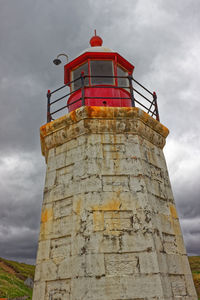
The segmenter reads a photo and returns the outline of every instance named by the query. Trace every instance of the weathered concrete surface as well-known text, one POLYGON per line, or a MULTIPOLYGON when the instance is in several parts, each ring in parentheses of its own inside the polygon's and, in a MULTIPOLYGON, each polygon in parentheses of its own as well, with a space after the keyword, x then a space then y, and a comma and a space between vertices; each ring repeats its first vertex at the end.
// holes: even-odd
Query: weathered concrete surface
POLYGON ((42 151, 46 158, 47 164, 47 170, 41 219, 41 223, 33 299, 90 300, 179 299, 197 299, 187 258, 172 193, 164 156, 162 150, 168 133, 168 129, 138 108, 82 107, 74 112, 41 127, 41 139, 42 151))

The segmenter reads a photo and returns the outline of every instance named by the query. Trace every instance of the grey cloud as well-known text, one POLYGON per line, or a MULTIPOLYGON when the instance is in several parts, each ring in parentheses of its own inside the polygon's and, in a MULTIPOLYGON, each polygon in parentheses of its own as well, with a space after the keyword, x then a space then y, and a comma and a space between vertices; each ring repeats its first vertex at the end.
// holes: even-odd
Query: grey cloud
POLYGON ((33 152, 25 155, 15 153, 15 156, 1 157, 0 164, 1 165, 0 170, 1 179, 0 188, 1 193, 0 194, 1 200, 0 221, 0 256, 12 259, 34 263, 36 254, 38 234, 40 219, 43 189, 44 177, 44 161, 33 152), (7 168, 2 167, 7 164, 7 168))
POLYGON ((191 255, 199 255, 200 237, 200 229, 199 231, 200 225, 200 219, 199 217, 197 218, 190 219, 184 220, 186 219, 180 219, 181 223, 181 226, 184 238, 186 249, 188 254, 191 255))
POLYGON ((1 256, 6 258, 15 260, 28 262, 33 263, 35 262, 37 247, 38 231, 29 231, 27 230, 26 232, 22 231, 17 231, 13 234, 10 233, 6 236, 0 236, 1 240, 0 250, 1 256))
MULTIPOLYGON (((179 210, 180 214, 182 218, 188 218, 192 219, 199 216, 200 218, 200 188, 199 184, 200 176, 197 174, 193 179, 191 184, 191 181, 188 181, 188 183, 183 183, 178 186, 174 189, 175 191, 175 199, 177 199, 177 206, 179 210)), ((200 227, 199 229, 199 235, 200 233, 200 227)))

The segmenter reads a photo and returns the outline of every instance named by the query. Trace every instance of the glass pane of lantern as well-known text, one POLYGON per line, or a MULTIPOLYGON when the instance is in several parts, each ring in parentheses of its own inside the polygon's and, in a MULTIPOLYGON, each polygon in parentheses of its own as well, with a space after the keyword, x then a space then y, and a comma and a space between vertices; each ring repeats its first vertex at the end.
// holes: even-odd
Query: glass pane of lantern
MULTIPOLYGON (((82 71, 83 73, 84 71, 84 75, 88 75, 88 63, 84 63, 86 64, 83 64, 74 70, 72 72, 72 80, 74 81, 75 79, 80 77, 82 71)), ((72 89, 73 91, 77 89, 81 88, 81 79, 79 79, 73 83, 72 84, 72 89)), ((86 86, 87 85, 89 84, 89 79, 90 78, 86 77, 84 82, 86 86)))
MULTIPOLYGON (((111 61, 93 60, 90 61, 91 69, 91 76, 113 76, 113 62, 111 61)), ((91 79, 91 83, 95 85, 96 84, 105 84, 112 85, 114 84, 114 80, 113 78, 99 77, 94 77, 92 78, 91 79)))
MULTIPOLYGON (((118 78, 118 87, 129 87, 129 82, 127 78, 118 78)), ((117 66, 117 76, 128 76, 128 72, 124 70, 124 69, 119 66, 117 66)))

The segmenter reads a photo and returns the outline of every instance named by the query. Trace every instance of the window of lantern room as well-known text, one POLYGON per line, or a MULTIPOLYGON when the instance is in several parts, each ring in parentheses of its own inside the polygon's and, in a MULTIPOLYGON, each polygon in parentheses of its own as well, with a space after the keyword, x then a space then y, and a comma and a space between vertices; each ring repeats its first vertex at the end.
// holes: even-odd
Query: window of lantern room
POLYGON ((90 62, 91 74, 91 84, 94 85, 104 85, 104 84, 108 85, 112 85, 114 84, 114 80, 113 76, 114 76, 113 66, 113 62, 110 60, 91 60, 90 62), (93 76, 98 76, 96 77, 92 77, 93 76), (109 77, 106 76, 111 76, 109 77))
MULTIPOLYGON (((85 63, 83 64, 74 70, 72 72, 72 81, 76 80, 76 81, 72 83, 72 91, 74 91, 80 88, 81 88, 81 82, 80 75, 81 77, 81 72, 84 72, 84 75, 88 75, 88 63, 85 63), (77 80, 75 79, 80 78, 77 80)), ((84 81, 84 85, 89 85, 89 79, 87 76, 84 81)))
MULTIPOLYGON (((129 87, 129 82, 127 78, 117 78, 118 82, 118 87, 123 88, 129 87)), ((127 77, 128 76, 128 72, 124 69, 118 65, 117 68, 117 76, 127 77)))

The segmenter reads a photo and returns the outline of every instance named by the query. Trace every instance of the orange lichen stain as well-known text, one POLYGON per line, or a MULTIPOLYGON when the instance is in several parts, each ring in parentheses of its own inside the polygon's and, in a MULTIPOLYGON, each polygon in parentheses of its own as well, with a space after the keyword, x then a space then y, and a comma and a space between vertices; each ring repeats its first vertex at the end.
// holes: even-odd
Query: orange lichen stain
POLYGON ((120 208, 121 203, 120 200, 112 199, 111 201, 106 204, 102 205, 96 205, 92 207, 93 210, 104 211, 106 211, 119 210, 120 208))
POLYGON ((163 218, 164 216, 166 220, 168 219, 168 227, 169 229, 172 228, 174 233, 176 236, 180 236, 182 234, 181 231, 181 230, 178 218, 177 212, 175 206, 172 204, 169 205, 170 212, 170 216, 165 216, 163 214, 163 218))
POLYGON ((103 118, 101 117, 108 118, 113 118, 113 107, 107 107, 93 106, 89 106, 87 107, 88 117, 91 118, 103 118))
POLYGON ((117 236, 120 235, 122 228, 122 226, 119 211, 118 212, 114 211, 107 213, 107 218, 105 218, 105 233, 110 234, 108 235, 113 235, 117 236))
POLYGON ((176 242, 177 248, 179 253, 186 253, 186 252, 183 240, 182 235, 177 235, 176 238, 176 242))
POLYGON ((124 114, 125 116, 133 118, 134 116, 138 115, 139 111, 139 108, 137 107, 126 107, 122 108, 124 109, 124 114))
POLYGON ((160 134, 165 138, 167 137, 169 133, 169 129, 160 123, 159 126, 159 128, 156 128, 156 131, 160 134))
POLYGON ((113 136, 114 145, 115 144, 117 144, 117 137, 115 133, 113 136))
POLYGON ((48 153, 48 149, 46 149, 45 140, 44 136, 42 136, 41 132, 40 135, 41 149, 42 155, 45 156, 46 163, 47 161, 47 155, 46 154, 48 153))
POLYGON ((42 223, 46 223, 48 221, 52 220, 53 216, 53 209, 51 208, 47 209, 44 209, 42 212, 41 217, 41 221, 42 223))
POLYGON ((111 231, 114 230, 120 230, 121 228, 121 224, 120 220, 121 222, 120 218, 114 218, 115 216, 114 214, 112 218, 111 216, 111 218, 106 220, 107 230, 111 231))
POLYGON ((106 233, 113 236, 113 235, 116 236, 120 236, 122 232, 118 230, 111 230, 106 232, 104 233, 106 233))
POLYGON ((47 128, 47 124, 46 124, 42 126, 41 125, 40 130, 41 136, 46 136, 47 128))
POLYGON ((176 209, 174 205, 172 204, 171 203, 169 209, 170 207, 170 211, 172 218, 178 219, 178 217, 176 209))
POLYGON ((70 112, 70 116, 73 121, 76 122, 77 120, 76 113, 75 109, 74 111, 70 112))
POLYGON ((172 225, 175 235, 181 235, 182 234, 181 232, 180 223, 179 225, 179 220, 177 219, 172 219, 172 225))
POLYGON ((70 121, 68 113, 67 115, 65 115, 55 120, 45 124, 40 127, 40 134, 44 137, 54 132, 63 127, 63 125, 69 122, 70 121))
POLYGON ((94 211, 93 213, 93 217, 94 231, 100 231, 104 230, 104 213, 101 211, 94 211))
POLYGON ((138 110, 139 119, 141 119, 143 123, 147 124, 150 127, 157 132, 162 136, 165 138, 168 136, 169 132, 168 128, 166 127, 158 121, 156 120, 147 113, 141 110, 139 112, 138 110))
POLYGON ((80 198, 77 202, 75 211, 77 215, 80 215, 81 208, 82 204, 82 200, 80 198))
POLYGON ((149 116, 148 113, 147 113, 143 111, 142 112, 142 119, 145 123, 149 120, 149 116))
POLYGON ((137 157, 135 156, 130 157, 135 160, 137 160, 137 157))
POLYGON ((103 114, 102 113, 101 107, 93 106, 91 107, 90 105, 88 108, 87 106, 88 113, 88 117, 94 118, 95 117, 99 117, 103 114))

